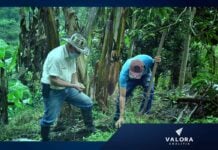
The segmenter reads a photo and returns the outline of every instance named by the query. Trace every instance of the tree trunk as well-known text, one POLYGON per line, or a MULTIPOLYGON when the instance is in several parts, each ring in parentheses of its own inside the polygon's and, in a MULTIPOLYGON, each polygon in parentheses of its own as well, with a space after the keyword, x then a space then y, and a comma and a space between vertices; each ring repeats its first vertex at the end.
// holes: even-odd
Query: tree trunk
POLYGON ((183 86, 185 82, 186 72, 187 65, 189 54, 189 47, 191 39, 191 35, 188 33, 186 38, 185 41, 184 46, 184 50, 182 56, 182 60, 180 69, 179 82, 179 87, 182 88, 182 86, 183 86))
POLYGON ((51 50, 56 47, 60 45, 59 41, 59 37, 57 25, 57 22, 55 18, 55 13, 53 9, 51 8, 43 8, 41 9, 40 10, 40 17, 41 17, 44 28, 47 41, 48 45, 47 49, 51 50))
POLYGON ((28 70, 28 68, 31 68, 31 63, 32 62, 28 63, 28 60, 32 60, 30 58, 29 47, 30 39, 28 34, 29 30, 27 26, 26 19, 26 15, 25 10, 24 8, 20 8, 20 15, 21 17, 20 22, 20 26, 21 32, 19 34, 19 42, 18 55, 17 57, 18 61, 18 65, 17 70, 19 73, 19 78, 23 84, 27 85, 28 82, 27 82, 25 78, 25 74, 28 70))
POLYGON ((195 14, 196 9, 195 8, 191 9, 193 8, 189 8, 188 15, 190 16, 188 24, 189 28, 187 30, 186 34, 184 38, 184 50, 182 56, 182 60, 180 69, 179 80, 179 87, 182 88, 183 84, 184 86, 186 74, 187 64, 189 56, 189 52, 190 48, 189 47, 191 39, 191 31, 193 18, 195 14))
POLYGON ((63 6, 63 11, 65 19, 65 29, 67 36, 69 36, 70 37, 73 33, 78 32, 79 28, 78 21, 78 19, 75 12, 72 8, 64 7, 63 6))
MULTIPOLYGON (((128 51, 128 58, 131 58, 133 54, 133 52, 135 49, 135 39, 131 39, 131 42, 130 47, 128 51)), ((136 14, 133 13, 132 16, 131 25, 131 29, 133 29, 133 31, 136 27, 137 23, 136 16, 137 18, 136 14)))
POLYGON ((59 39, 57 29, 56 21, 54 15, 54 10, 51 8, 40 8, 40 9, 32 7, 29 11, 28 25, 26 22, 27 19, 24 7, 20 9, 20 13, 21 17, 20 25, 21 31, 19 35, 19 40, 20 40, 18 53, 19 77, 23 84, 27 85, 33 93, 35 92, 35 88, 34 81, 38 82, 41 73, 42 67, 43 62, 49 51, 59 45, 59 39), (32 78, 30 79, 26 78, 27 73, 32 73, 32 78))
POLYGON ((112 95, 114 91, 117 84, 118 79, 121 66, 120 56, 121 52, 122 47, 123 49, 125 27, 126 19, 126 13, 127 9, 125 8, 116 8, 116 17, 115 15, 116 21, 114 22, 115 26, 114 24, 115 28, 116 26, 118 27, 114 29, 114 38, 116 47, 115 48, 111 53, 111 63, 109 72, 108 83, 108 91, 109 95, 112 95))
POLYGON ((105 111, 106 111, 108 104, 108 96, 113 94, 114 91, 117 84, 119 73, 121 67, 120 56, 121 50, 123 47, 123 43, 125 27, 126 19, 126 9, 124 8, 112 8, 109 12, 109 18, 106 23, 106 28, 105 26, 103 45, 102 51, 100 59, 95 68, 95 81, 96 89, 95 96, 98 103, 104 112, 105 111))
POLYGON ((108 91, 107 92, 108 84, 108 77, 110 65, 110 57, 113 45, 113 24, 114 20, 115 8, 111 8, 113 9, 108 13, 110 13, 109 18, 106 23, 106 27, 105 28, 103 44, 101 56, 99 62, 98 62, 96 67, 95 81, 97 81, 96 84, 96 91, 95 96, 98 103, 102 109, 104 111, 105 111, 107 107, 107 103, 108 91))
POLYGON ((3 124, 7 124, 8 122, 8 104, 7 95, 8 91, 7 90, 8 88, 6 72, 4 68, 0 68, 0 78, 1 76, 0 85, 0 98, 1 96, 0 101, 0 125, 3 124))
MULTIPOLYGON (((96 26, 97 22, 97 17, 100 9, 96 7, 92 7, 90 10, 88 18, 88 24, 85 30, 85 32, 87 39, 88 45, 89 47, 92 43, 93 35, 92 37, 94 27, 96 26)), ((86 73, 85 76, 86 74, 85 80, 86 78, 86 93, 93 99, 95 99, 95 94, 93 94, 93 91, 95 91, 94 81, 90 79, 90 75, 89 77, 88 72, 87 70, 89 69, 86 69, 86 73)))

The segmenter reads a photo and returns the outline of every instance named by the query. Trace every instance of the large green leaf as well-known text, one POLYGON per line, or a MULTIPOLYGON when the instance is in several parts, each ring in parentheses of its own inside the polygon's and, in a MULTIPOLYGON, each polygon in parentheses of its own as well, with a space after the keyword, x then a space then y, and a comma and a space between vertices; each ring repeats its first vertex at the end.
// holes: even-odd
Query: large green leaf
POLYGON ((9 88, 8 99, 10 102, 14 102, 17 107, 21 107, 22 105, 22 103, 30 103, 32 102, 31 94, 27 86, 23 85, 19 80, 10 80, 9 83, 9 88), (23 101, 24 99, 24 102, 23 101))

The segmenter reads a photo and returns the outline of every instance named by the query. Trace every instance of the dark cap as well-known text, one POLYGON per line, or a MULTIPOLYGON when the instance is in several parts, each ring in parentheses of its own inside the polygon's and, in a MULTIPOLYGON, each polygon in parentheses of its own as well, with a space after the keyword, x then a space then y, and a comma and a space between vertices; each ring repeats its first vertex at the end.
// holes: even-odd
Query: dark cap
POLYGON ((129 77, 135 79, 140 79, 143 74, 144 70, 144 63, 141 61, 137 59, 136 60, 132 60, 130 66, 129 73, 129 77))

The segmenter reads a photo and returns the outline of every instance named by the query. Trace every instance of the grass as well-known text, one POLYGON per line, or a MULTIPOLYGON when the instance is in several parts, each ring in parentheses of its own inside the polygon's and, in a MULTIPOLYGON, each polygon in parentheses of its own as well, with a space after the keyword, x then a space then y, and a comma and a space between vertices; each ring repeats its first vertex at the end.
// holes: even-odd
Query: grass
MULTIPOLYGON (((98 107, 98 105, 94 105, 93 115, 95 124, 97 128, 97 132, 84 136, 80 135, 78 139, 72 137, 77 134, 74 133, 84 127, 80 112, 79 110, 72 113, 70 113, 63 117, 64 125, 69 130, 54 132, 52 131, 53 137, 57 137, 61 140, 71 141, 75 140, 80 141, 108 141, 118 129, 112 128, 113 117, 115 110, 115 101, 116 97, 115 95, 112 97, 110 97, 108 102, 109 104, 107 112, 102 112, 98 107), (73 116, 69 115, 73 113, 73 116), (74 127, 76 129, 74 132, 74 127)), ((22 138, 26 138, 36 140, 40 140, 40 136, 39 131, 40 130, 39 121, 43 114, 43 105, 41 100, 32 106, 25 105, 21 110, 17 110, 9 121, 8 125, 1 126, 0 135, 0 141, 10 141, 14 139, 22 138)), ((138 88, 134 91, 132 98, 131 96, 125 108, 125 123, 136 124, 149 124, 170 123, 174 123, 179 111, 178 107, 174 104, 170 103, 170 100, 163 100, 156 93, 153 103, 150 115, 145 115, 141 116, 137 115, 141 101, 141 97, 142 89, 138 88)), ((191 121, 187 123, 218 123, 218 118, 213 116, 207 116, 206 118, 189 120, 191 121)))
POLYGON ((113 136, 114 132, 102 132, 98 130, 95 134, 91 134, 90 136, 86 137, 83 138, 84 141, 107 141, 113 136))
POLYGON ((2 126, 0 132, 0 140, 3 141, 10 141, 14 139, 21 138, 27 138, 39 140, 40 139, 39 134, 39 120, 42 115, 43 110, 42 109, 41 105, 36 105, 38 106, 24 106, 24 109, 20 110, 9 120, 9 124, 5 125, 2 126))

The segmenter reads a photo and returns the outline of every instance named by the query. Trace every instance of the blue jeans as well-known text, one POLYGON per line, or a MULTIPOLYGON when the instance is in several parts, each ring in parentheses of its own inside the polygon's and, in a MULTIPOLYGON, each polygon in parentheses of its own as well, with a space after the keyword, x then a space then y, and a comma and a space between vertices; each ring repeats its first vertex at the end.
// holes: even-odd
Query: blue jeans
POLYGON ((45 84, 42 85, 42 90, 44 105, 44 115, 42 119, 40 121, 40 125, 43 126, 49 126, 53 124, 59 115, 64 101, 65 101, 75 106, 85 110, 88 109, 92 108, 93 104, 92 100, 86 95, 82 92, 78 91, 77 89, 71 88, 66 88, 62 90, 58 90, 50 89, 49 85, 45 84))
MULTIPOLYGON (((143 92, 143 99, 140 106, 139 111, 141 111, 144 106, 145 102, 146 94, 149 87, 151 76, 151 74, 150 74, 146 76, 145 75, 140 79, 129 79, 127 83, 126 96, 126 101, 128 97, 131 96, 132 92, 135 88, 135 87, 139 85, 143 87, 144 91, 143 92)), ((154 87, 152 84, 151 92, 150 93, 150 97, 149 95, 147 103, 144 113, 147 114, 150 112, 150 111, 153 99, 154 93, 154 87)), ((119 118, 120 114, 120 102, 119 98, 120 96, 118 93, 118 96, 116 100, 116 110, 114 118, 114 119, 116 122, 119 118)))

